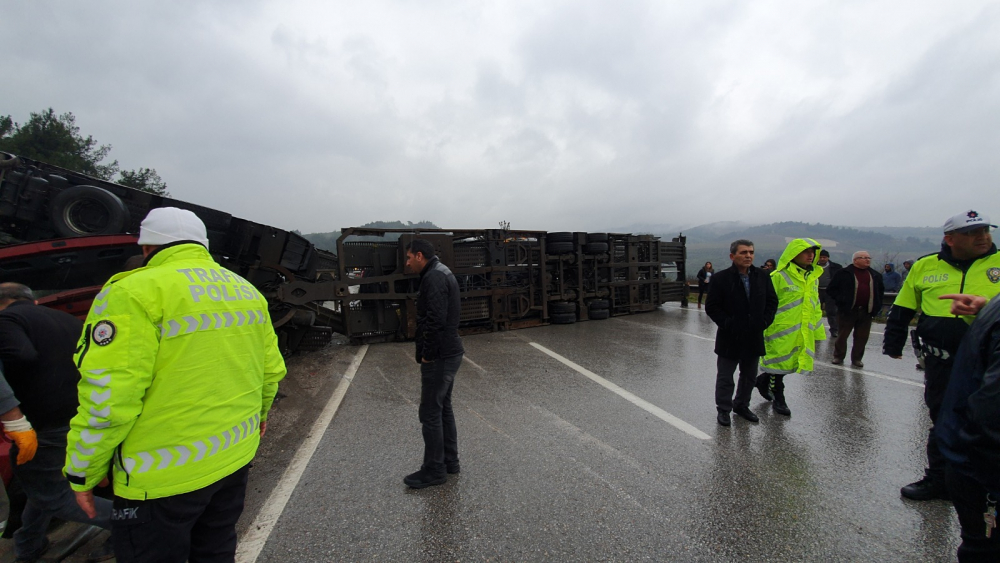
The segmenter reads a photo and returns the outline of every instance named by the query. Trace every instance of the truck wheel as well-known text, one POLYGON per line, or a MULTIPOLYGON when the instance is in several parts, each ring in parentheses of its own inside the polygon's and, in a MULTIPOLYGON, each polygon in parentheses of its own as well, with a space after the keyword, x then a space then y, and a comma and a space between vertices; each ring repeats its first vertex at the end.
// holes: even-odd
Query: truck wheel
POLYGON ((571 253, 575 250, 575 244, 572 242, 548 242, 546 245, 546 253, 553 255, 571 253))
POLYGON ((560 313, 558 314, 552 314, 550 317, 550 322, 553 324, 568 324, 575 323, 577 319, 575 313, 560 313))
POLYGON ((576 303, 570 302, 551 302, 548 307, 551 314, 573 314, 575 317, 576 311, 576 303))
POLYGON ((15 155, 8 153, 4 152, 0 152, 0 170, 16 168, 20 163, 20 159, 15 155))
POLYGON ((600 309, 608 309, 610 304, 608 300, 604 299, 597 299, 590 301, 588 305, 590 310, 592 311, 600 309))
POLYGON ((589 242, 584 245, 584 250, 586 254, 600 254, 607 253, 609 249, 609 246, 607 242, 589 242))
POLYGON ((56 232, 63 237, 74 237, 121 233, 128 222, 129 214, 122 201, 114 194, 96 186, 80 185, 61 190, 55 195, 50 206, 50 218, 56 232))
POLYGON ((602 242, 607 243, 609 237, 608 233, 588 233, 586 236, 586 242, 590 243, 597 242, 602 242))
POLYGON ((552 232, 546 234, 546 242, 550 244, 556 242, 574 242, 574 233, 570 232, 552 232))
POLYGON ((603 320, 609 318, 611 312, 607 309, 592 309, 589 311, 588 318, 591 320, 603 320))

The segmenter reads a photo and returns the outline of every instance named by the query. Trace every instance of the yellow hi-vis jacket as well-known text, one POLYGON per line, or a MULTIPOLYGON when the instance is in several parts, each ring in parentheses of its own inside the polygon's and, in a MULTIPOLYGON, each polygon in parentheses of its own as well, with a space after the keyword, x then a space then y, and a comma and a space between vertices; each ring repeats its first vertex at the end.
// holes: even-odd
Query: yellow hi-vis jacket
POLYGON ((818 279, 823 271, 817 265, 821 245, 813 239, 795 239, 789 243, 780 258, 776 270, 769 275, 779 299, 778 307, 774 321, 764 332, 766 354, 760 360, 762 371, 773 374, 788 374, 796 372, 807 374, 813 371, 815 352, 815 342, 827 339, 822 320, 822 312, 818 291, 818 279), (814 247, 816 252, 811 269, 805 269, 791 262, 800 252, 814 247))
POLYGON ((235 472, 253 459, 259 443, 260 423, 265 420, 285 371, 265 300, 249 282, 218 265, 200 243, 181 243, 160 248, 142 268, 113 276, 94 300, 75 359, 81 374, 78 412, 70 424, 65 471, 74 491, 92 490, 106 475, 113 460, 115 495, 128 499, 153 499, 199 490, 235 472))

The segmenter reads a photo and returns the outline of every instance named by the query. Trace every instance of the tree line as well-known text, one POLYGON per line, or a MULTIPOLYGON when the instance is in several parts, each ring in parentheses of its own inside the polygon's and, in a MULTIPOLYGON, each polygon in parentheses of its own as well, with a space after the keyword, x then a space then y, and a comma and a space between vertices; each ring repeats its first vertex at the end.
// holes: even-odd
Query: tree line
POLYGON ((30 113, 28 121, 22 125, 14 121, 11 115, 0 115, 0 150, 30 159, 39 161, 165 197, 169 196, 167 185, 154 168, 121 169, 117 160, 104 162, 113 147, 109 144, 101 144, 89 135, 83 136, 73 114, 69 112, 58 115, 51 107, 39 113, 30 113))

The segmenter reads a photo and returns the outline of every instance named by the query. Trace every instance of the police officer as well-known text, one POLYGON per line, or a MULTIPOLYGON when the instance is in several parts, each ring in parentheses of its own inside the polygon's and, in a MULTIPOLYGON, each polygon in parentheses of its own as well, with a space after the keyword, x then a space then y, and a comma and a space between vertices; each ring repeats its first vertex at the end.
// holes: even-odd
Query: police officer
MULTIPOLYGON (((961 293, 978 295, 989 298, 1000 293, 1000 257, 992 240, 991 229, 995 227, 986 216, 973 209, 948 218, 943 228, 944 238, 940 252, 922 257, 914 263, 889 313, 884 335, 883 354, 899 359, 907 339, 909 324, 918 309, 922 312, 915 330, 925 365, 925 402, 928 407, 932 424, 936 424, 940 408, 951 374, 953 359, 973 317, 951 314, 951 301, 938 299, 943 295, 961 293)), ((935 442, 933 426, 929 433, 927 445, 928 466, 922 479, 901 488, 901 494, 906 498, 918 501, 949 498, 945 482, 945 459, 935 442)))
POLYGON ((82 378, 79 384, 80 407, 70 426, 65 471, 80 505, 88 514, 94 511, 92 489, 104 479, 113 464, 115 500, 111 518, 117 562, 148 561, 179 562, 233 561, 237 540, 235 526, 243 508, 249 466, 266 427, 267 415, 285 371, 265 299, 246 280, 216 264, 209 253, 205 226, 192 211, 160 207, 151 211, 141 224, 139 240, 145 259, 144 267, 114 275, 94 299, 75 358, 82 378))

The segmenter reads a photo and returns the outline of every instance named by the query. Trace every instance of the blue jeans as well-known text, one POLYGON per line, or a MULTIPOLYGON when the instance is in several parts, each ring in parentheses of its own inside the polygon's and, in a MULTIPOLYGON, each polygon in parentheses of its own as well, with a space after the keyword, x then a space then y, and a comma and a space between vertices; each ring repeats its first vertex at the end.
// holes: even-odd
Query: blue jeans
POLYGON ((94 498, 98 516, 92 520, 79 508, 75 495, 62 472, 66 457, 68 427, 37 431, 38 448, 32 460, 20 465, 16 464, 17 448, 14 444, 10 450, 14 473, 21 482, 27 497, 27 503, 22 515, 22 526, 14 533, 15 551, 18 557, 31 559, 40 556, 46 546, 46 535, 50 521, 54 516, 63 520, 95 525, 110 530, 111 501, 103 498, 94 498))
POLYGON ((425 447, 423 466, 420 468, 436 475, 444 475, 448 466, 458 465, 458 453, 457 432, 451 399, 455 376, 461 364, 464 354, 441 359, 421 364, 421 402, 419 408, 419 419, 422 425, 422 431, 425 447))

